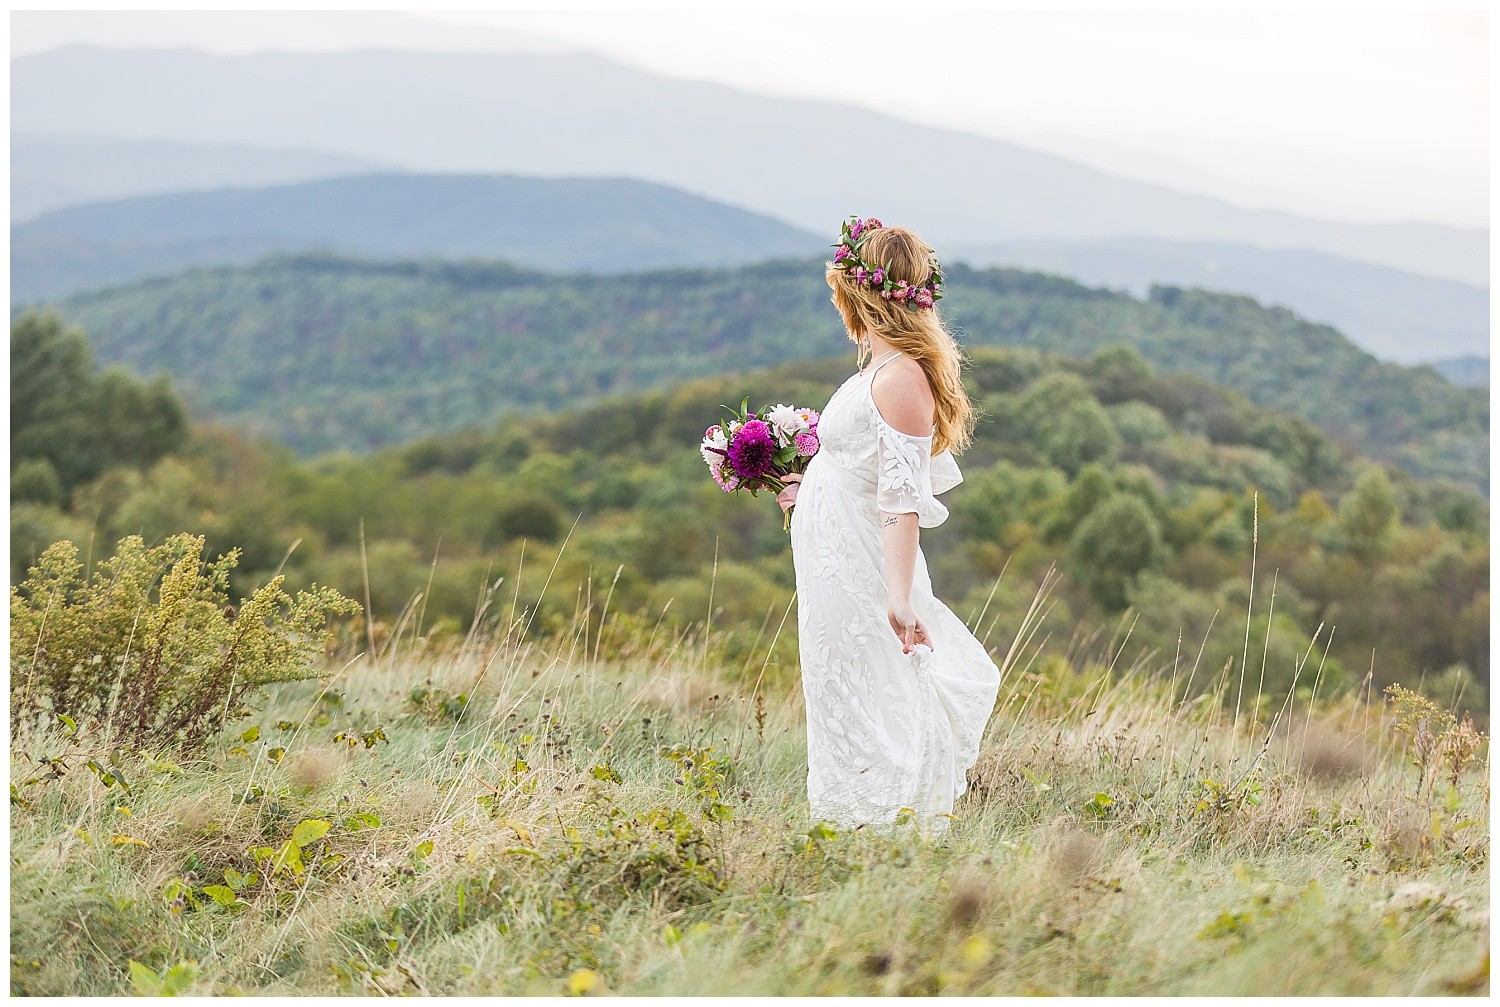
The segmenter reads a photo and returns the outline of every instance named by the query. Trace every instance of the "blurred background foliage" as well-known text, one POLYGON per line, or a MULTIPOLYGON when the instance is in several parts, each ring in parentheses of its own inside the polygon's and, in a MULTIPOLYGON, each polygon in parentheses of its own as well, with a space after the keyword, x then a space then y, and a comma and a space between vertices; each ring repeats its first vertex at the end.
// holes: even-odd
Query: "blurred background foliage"
MULTIPOLYGON (((291 589, 325 583, 369 603, 384 631, 421 595, 421 625, 409 616, 406 632, 455 633, 470 626, 489 592, 488 612, 527 613, 534 631, 562 623, 585 608, 596 627, 604 605, 661 635, 711 628, 726 657, 778 676, 796 674, 792 560, 774 501, 724 495, 710 481, 695 446, 704 428, 740 399, 819 406, 852 369, 851 353, 749 373, 699 378, 558 413, 506 416, 494 426, 425 437, 365 454, 338 452, 303 460, 290 449, 211 422, 190 423, 167 382, 96 370, 86 337, 54 315, 27 313, 12 324, 12 583, 51 541, 70 538, 95 565, 127 534, 155 544, 182 530, 206 536, 208 555, 242 549, 233 587, 242 595, 280 569, 291 589)), ((1435 699, 1483 710, 1489 690, 1488 502, 1474 486, 1373 461, 1324 434, 1305 417, 1275 411, 1203 378, 1159 371, 1132 345, 1114 343, 1080 358, 1021 348, 972 347, 966 383, 983 414, 945 525, 923 534, 923 549, 944 598, 991 647, 1005 650, 1049 568, 1061 572, 1033 642, 1086 659, 1145 653, 1194 692, 1243 676, 1273 697, 1310 686, 1317 668, 1327 694, 1400 682, 1445 693, 1435 699)))

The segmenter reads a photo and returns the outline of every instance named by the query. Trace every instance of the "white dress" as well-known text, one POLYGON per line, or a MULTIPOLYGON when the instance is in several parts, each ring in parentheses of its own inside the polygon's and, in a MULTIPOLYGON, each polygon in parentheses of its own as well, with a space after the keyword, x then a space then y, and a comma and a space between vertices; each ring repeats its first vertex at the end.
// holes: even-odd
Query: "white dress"
POLYGON ((910 602, 934 646, 908 656, 888 620, 884 549, 878 513, 917 513, 920 528, 937 527, 949 511, 935 497, 963 480, 950 451, 931 455, 932 438, 909 435, 889 426, 876 408, 870 389, 874 375, 895 353, 848 379, 832 396, 818 421, 819 450, 810 462, 799 489, 790 527, 797 591, 800 658, 808 737, 807 793, 812 816, 843 826, 890 826, 905 807, 931 835, 946 831, 955 800, 967 787, 966 772, 976 761, 980 739, 997 698, 1000 676, 997 665, 959 617, 934 596, 924 556, 917 550, 910 602))

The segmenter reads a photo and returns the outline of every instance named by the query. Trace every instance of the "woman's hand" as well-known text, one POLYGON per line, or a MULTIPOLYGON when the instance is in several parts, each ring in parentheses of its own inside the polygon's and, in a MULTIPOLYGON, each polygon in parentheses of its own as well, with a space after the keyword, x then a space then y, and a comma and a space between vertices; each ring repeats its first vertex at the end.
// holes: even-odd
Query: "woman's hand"
POLYGON ((917 617, 909 602, 892 600, 888 607, 888 617, 890 624, 902 643, 904 653, 910 653, 915 645, 920 644, 933 648, 932 642, 925 627, 917 617))
POLYGON ((799 474, 787 474, 783 480, 788 485, 776 495, 776 499, 784 513, 795 504, 800 483, 803 477, 799 474))

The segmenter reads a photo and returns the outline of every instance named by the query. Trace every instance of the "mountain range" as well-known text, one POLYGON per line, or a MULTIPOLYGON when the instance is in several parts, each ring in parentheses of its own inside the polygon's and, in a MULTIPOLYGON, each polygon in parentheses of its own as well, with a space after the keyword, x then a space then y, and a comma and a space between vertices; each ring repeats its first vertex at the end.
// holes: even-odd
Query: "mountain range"
POLYGON ((507 176, 370 175, 276 187, 150 196, 58 210, 12 228, 12 299, 15 304, 57 298, 90 289, 179 271, 194 266, 248 263, 270 252, 335 251, 370 258, 502 258, 542 270, 622 273, 668 267, 726 265, 816 254, 827 241, 782 222, 659 185, 626 179, 542 179, 507 176))
POLYGON ((1115 177, 1027 147, 830 103, 754 95, 719 85, 652 76, 595 55, 572 53, 471 54, 374 51, 227 55, 171 50, 118 50, 72 46, 15 59, 12 65, 12 128, 30 132, 322 150, 424 172, 629 177, 665 184, 768 215, 821 234, 851 212, 919 223, 924 236, 941 248, 1039 240, 1091 241, 1136 237, 1310 250, 1478 286, 1488 284, 1487 232, 1423 224, 1353 225, 1240 206, 1115 177))
POLYGON ((11 136, 11 211, 13 224, 55 209, 134 196, 238 186, 267 186, 388 169, 383 162, 319 150, 266 148, 237 144, 207 144, 81 136, 16 133, 11 136))
MULTIPOLYGON (((665 267, 707 267, 813 254, 828 248, 827 240, 769 217, 661 186, 627 179, 546 179, 518 177, 370 174, 278 186, 152 195, 54 210, 12 228, 12 304, 32 303, 199 266, 247 264, 267 254, 325 250, 367 258, 501 258, 547 270, 622 273, 665 267)), ((1378 357, 1410 363, 1487 354, 1488 294, 1482 289, 1313 252, 1269 251, 1242 245, 1174 242, 1161 239, 1116 239, 1096 242, 1021 242, 954 250, 972 264, 1015 266, 1065 275, 1144 296, 1154 283, 1247 293, 1268 304, 1284 304, 1310 320, 1331 323, 1378 357)))
POLYGON ((1137 237, 1082 242, 1054 241, 1017 242, 960 249, 966 259, 975 264, 1013 266, 1074 277, 1085 284, 1121 289, 1144 296, 1155 283, 1246 293, 1265 303, 1288 306, 1304 318, 1334 325, 1359 345, 1380 358, 1414 364, 1489 353, 1489 290, 1455 280, 1434 278, 1315 251, 1291 249, 1272 250, 1221 242, 1183 242, 1137 237))

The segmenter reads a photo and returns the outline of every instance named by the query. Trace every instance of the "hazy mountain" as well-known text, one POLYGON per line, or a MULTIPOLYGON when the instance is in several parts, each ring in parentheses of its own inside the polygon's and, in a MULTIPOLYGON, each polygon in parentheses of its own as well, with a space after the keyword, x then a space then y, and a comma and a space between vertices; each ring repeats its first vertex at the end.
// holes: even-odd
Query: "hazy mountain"
POLYGON ((1421 224, 1349 225, 1233 206, 1226 202, 1114 177, 1054 155, 979 136, 928 127, 833 103, 756 96, 715 84, 654 77, 593 55, 365 52, 223 56, 192 52, 69 47, 12 61, 12 116, 15 129, 335 150, 427 171, 638 177, 767 213, 823 235, 851 212, 916 224, 940 248, 1021 240, 1098 240, 1128 235, 1306 249, 1478 285, 1488 284, 1487 232, 1421 224))
MULTIPOLYGON (((64 316, 88 330, 102 359, 149 375, 166 368, 196 407, 310 451, 369 447, 490 422, 506 413, 556 410, 631 390, 666 387, 680 380, 853 351, 828 295, 818 259, 790 260, 729 268, 646 272, 620 276, 559 276, 494 262, 373 263, 319 256, 272 258, 248 267, 205 269, 76 296, 62 305, 64 316)), ((1024 346, 1086 357, 1109 343, 1127 342, 1158 367, 1235 387, 1258 404, 1304 417, 1340 443, 1427 474, 1487 484, 1488 395, 1454 386, 1432 370, 1379 362, 1332 329, 1240 296, 1157 287, 1144 300, 1035 273, 974 269, 954 263, 942 308, 968 344, 1024 346)), ((1185 402, 1198 393, 1190 379, 1179 386, 1185 402)))
POLYGON ((309 149, 275 149, 234 144, 200 144, 153 140, 123 140, 109 137, 25 134, 12 135, 11 160, 11 209, 13 223, 57 208, 139 195, 240 186, 274 185, 388 169, 391 165, 376 160, 309 149))
POLYGON ((1428 365, 1454 384, 1469 387, 1489 387, 1490 361, 1488 357, 1478 356, 1466 356, 1450 359, 1433 361, 1428 365))
MULTIPOLYGON (((12 235, 12 303, 26 303, 197 266, 249 263, 269 253, 327 249, 373 258, 437 256, 502 258, 549 270, 615 273, 670 266, 703 266, 814 254, 827 243, 811 232, 662 186, 625 180, 457 176, 371 175, 266 189, 243 189, 138 198, 53 212, 16 227, 12 235)), ((1488 292, 1471 286, 1311 252, 1137 238, 1095 242, 1021 242, 953 250, 972 264, 1028 267, 1142 295, 1155 283, 1247 293, 1267 303, 1283 304, 1307 318, 1332 324, 1374 355, 1407 363, 1488 352, 1488 292)))
POLYGON ((816 254, 827 241, 776 220, 662 186, 626 179, 543 179, 502 176, 368 175, 263 189, 239 189, 141 198, 56 211, 12 229, 12 301, 19 304, 192 267, 249 262, 269 252, 326 249, 374 258, 503 258, 546 270, 616 273, 666 267, 715 266, 816 254))
POLYGON ((1456 281, 1437 279, 1315 252, 1287 249, 1270 250, 1222 243, 1188 243, 1146 238, 1124 238, 1093 242, 1017 242, 958 250, 970 261, 980 265, 1009 265, 1072 276, 1085 283, 1145 294, 1154 283, 1246 293, 1265 303, 1285 305, 1307 319, 1330 323, 1369 352, 1386 359, 1410 363, 1489 352, 1489 291, 1456 281))

